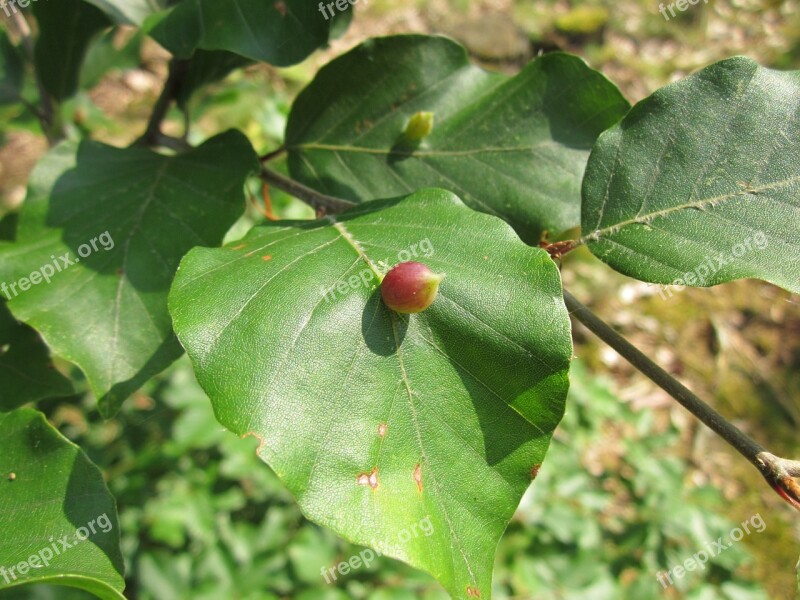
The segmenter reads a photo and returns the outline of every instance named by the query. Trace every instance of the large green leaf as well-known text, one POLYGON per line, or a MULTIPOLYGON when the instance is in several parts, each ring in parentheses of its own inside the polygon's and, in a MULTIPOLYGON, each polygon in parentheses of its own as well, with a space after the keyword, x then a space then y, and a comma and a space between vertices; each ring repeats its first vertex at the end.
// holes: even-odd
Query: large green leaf
POLYGON ((22 408, 0 416, 0 526, 4 540, 0 547, 0 589, 30 583, 49 583, 81 588, 105 599, 124 600, 123 560, 119 548, 119 528, 115 503, 98 469, 79 448, 65 438, 47 422, 42 414, 32 409, 22 408))
POLYGON ((190 58, 197 48, 208 50, 226 50, 253 60, 264 61, 279 66, 287 66, 301 61, 315 50, 328 42, 335 19, 324 18, 316 4, 307 0, 281 0, 275 1, 253 0, 183 0, 151 30, 151 35, 178 58, 190 58))
POLYGON ((37 74, 47 92, 57 100, 63 100, 71 96, 77 91, 82 63, 91 39, 100 31, 111 24, 103 12, 82 0, 36 1, 32 6, 40 29, 35 48, 35 64, 37 74))
POLYGON ((182 353, 173 333, 166 303, 168 290, 180 259, 194 245, 217 245, 243 209, 243 184, 247 175, 259 166, 249 142, 241 134, 230 131, 185 154, 169 158, 141 148, 118 149, 92 142, 56 147, 34 171, 29 197, 23 208, 15 243, 0 245, 0 280, 10 285, 3 291, 15 316, 38 330, 56 353, 78 364, 84 371, 105 415, 112 414, 126 397, 182 353), (30 274, 42 271, 46 265, 57 265, 64 270, 33 286, 30 274), (29 279, 28 290, 22 290, 20 279, 29 279))
POLYGON ((745 58, 735 58, 716 63, 685 79, 665 87, 635 106, 622 122, 600 137, 589 160, 583 191, 582 235, 592 252, 621 273, 650 282, 708 286, 746 277, 760 278, 795 292, 800 292, 800 71, 782 72, 766 69, 745 58))
POLYGON ((448 191, 426 189, 404 199, 376 202, 321 221, 281 222, 253 229, 244 239, 221 249, 194 249, 182 262, 169 297, 175 329, 222 424, 239 435, 253 435, 261 441, 258 452, 292 491, 307 516, 354 542, 372 546, 433 574, 455 598, 490 597, 494 549, 547 449, 551 434, 563 414, 571 349, 570 324, 562 298, 559 271, 543 250, 526 247, 503 221, 471 210, 448 191), (407 259, 416 259, 445 274, 437 300, 424 313, 408 316, 390 312, 379 297, 377 273, 407 259))
POLYGON ((20 101, 20 95, 24 77, 24 64, 20 50, 12 44, 5 30, 0 30, 0 104, 4 104, 16 102, 20 101))
POLYGON ((576 57, 559 53, 541 56, 514 77, 488 72, 470 64, 465 49, 447 38, 422 36, 399 36, 370 40, 324 67, 294 104, 285 133, 292 176, 323 192, 357 201, 365 201, 405 194, 426 186, 444 187, 460 195, 469 206, 507 220, 527 243, 538 243, 542 229, 559 232, 579 225, 580 185, 590 148, 600 133, 621 118, 630 107, 613 84, 576 57), (410 116, 422 111, 434 113, 434 130, 416 147, 404 144, 401 138, 410 116))
POLYGON ((71 383, 55 369, 50 358, 48 348, 42 342, 36 331, 14 319, 8 310, 5 301, 0 301, 0 383, 0 411, 9 411, 26 403, 49 397, 69 395, 73 390, 71 383))

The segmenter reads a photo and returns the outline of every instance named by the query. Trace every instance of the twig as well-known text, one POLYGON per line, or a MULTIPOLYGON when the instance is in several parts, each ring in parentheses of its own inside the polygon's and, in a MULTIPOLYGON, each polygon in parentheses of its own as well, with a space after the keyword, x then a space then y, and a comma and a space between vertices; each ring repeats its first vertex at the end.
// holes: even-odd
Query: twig
POLYGON ((635 367, 674 398, 701 421, 721 437, 753 464, 776 492, 794 507, 800 510, 800 484, 792 478, 800 476, 800 462, 779 458, 770 453, 722 416, 663 369, 653 362, 639 350, 564 289, 563 295, 567 308, 573 316, 635 367))
POLYGON ((263 163, 268 162, 276 158, 284 153, 287 149, 283 144, 278 148, 268 153, 267 153, 260 157, 260 161, 263 163))
POLYGON ((265 167, 262 167, 261 178, 268 183, 299 199, 317 210, 322 209, 328 214, 342 212, 356 205, 356 203, 324 194, 320 193, 313 189, 301 184, 265 167))
POLYGON ((35 46, 30 28, 22 11, 14 10, 10 16, 20 36, 21 43, 24 49, 30 64, 34 66, 35 79, 41 105, 40 109, 23 100, 23 104, 34 112, 50 145, 54 145, 64 137, 63 127, 57 126, 55 101, 45 87, 35 66, 35 46))
POLYGON ((189 61, 173 58, 169 64, 169 73, 161 93, 155 104, 144 133, 137 141, 139 145, 156 146, 163 141, 161 129, 161 125, 167 114, 172 103, 176 99, 189 65, 189 61))

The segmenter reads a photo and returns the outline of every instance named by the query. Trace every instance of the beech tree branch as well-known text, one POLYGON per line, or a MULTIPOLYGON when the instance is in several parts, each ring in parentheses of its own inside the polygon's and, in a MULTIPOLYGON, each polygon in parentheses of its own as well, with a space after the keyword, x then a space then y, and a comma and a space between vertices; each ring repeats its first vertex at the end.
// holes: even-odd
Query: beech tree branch
POLYGON ((340 213, 356 205, 356 203, 317 192, 317 191, 300 183, 286 177, 266 167, 262 167, 261 174, 261 178, 266 182, 301 200, 316 210, 323 210, 327 213, 332 214, 340 213))
POLYGON ((567 309, 575 318, 606 343, 636 368, 669 394, 707 426, 720 436, 755 466, 773 489, 796 509, 800 510, 800 484, 793 478, 800 477, 800 461, 787 460, 773 455, 731 423, 667 372, 656 364, 564 289, 563 294, 567 309))

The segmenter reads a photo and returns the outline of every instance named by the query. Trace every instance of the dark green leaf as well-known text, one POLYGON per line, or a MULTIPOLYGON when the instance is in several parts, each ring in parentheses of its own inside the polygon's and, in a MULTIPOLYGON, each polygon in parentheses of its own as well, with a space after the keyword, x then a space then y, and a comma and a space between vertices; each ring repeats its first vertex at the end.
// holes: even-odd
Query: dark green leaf
POLYGON ((635 106, 622 122, 600 137, 591 155, 584 184, 582 225, 584 240, 595 255, 624 274, 649 282, 708 286, 746 277, 760 278, 794 292, 800 292, 800 71, 782 72, 766 69, 745 58, 735 58, 716 63, 685 79, 665 87, 635 106))
POLYGON ((79 76, 84 57, 91 40, 98 32, 111 24, 103 12, 82 0, 50 0, 39 1, 32 5, 39 28, 39 35, 35 48, 35 67, 45 89, 56 100, 61 101, 74 95, 78 88, 79 76))
POLYGON ((183 260, 169 297, 176 331, 222 424, 237 435, 252 435, 261 440, 258 452, 292 491, 307 516, 354 542, 372 546, 433 574, 455 598, 466 598, 474 589, 489 598, 494 549, 531 479, 531 470, 543 460, 551 435, 563 413, 571 351, 570 324, 562 299, 559 271, 544 251, 525 246, 503 221, 470 210, 448 191, 427 189, 404 199, 371 203, 334 218, 310 222, 280 222, 252 230, 244 239, 221 249, 195 249, 183 260), (434 304, 424 312, 409 316, 390 312, 381 301, 376 278, 387 266, 413 258, 446 275, 434 304))
POLYGON ((182 79, 177 98, 179 106, 185 108, 194 92, 208 84, 224 78, 232 71, 250 64, 252 61, 234 53, 223 51, 215 51, 197 50, 192 58, 182 79))
POLYGON ((123 562, 119 547, 119 528, 115 503, 98 469, 79 448, 65 438, 45 420, 44 415, 32 409, 21 408, 7 414, 0 414, 0 525, 3 533, 3 542, 0 546, 0 589, 28 583, 55 583, 87 590, 104 599, 124 600, 123 562))
POLYGON ((50 397, 68 395, 73 391, 71 383, 55 369, 50 358, 48 348, 33 329, 16 321, 9 312, 5 301, 0 301, 0 382, 0 411, 8 411, 27 403, 50 397))
POLYGON ((312 52, 328 42, 334 20, 323 18, 316 4, 307 0, 230 0, 224 3, 217 0, 183 0, 151 30, 151 35, 178 58, 190 58, 197 48, 208 50, 225 50, 253 60, 263 61, 279 66, 285 66, 302 61, 312 52))
POLYGON ((444 37, 400 36, 370 40, 323 68, 294 104, 286 131, 290 170, 295 178, 326 193, 362 202, 406 193, 428 186, 442 187, 459 194, 470 207, 505 218, 526 242, 538 243, 542 229, 559 232, 579 225, 580 185, 590 148, 599 134, 623 116, 629 107, 615 86, 577 57, 558 53, 539 58, 514 77, 488 72, 470 64, 464 48, 444 37), (402 134, 410 117, 420 111, 434 112, 434 131, 416 146, 403 143, 402 134))
POLYGON ((251 146, 241 134, 232 132, 216 137, 194 151, 170 158, 141 148, 118 149, 92 142, 57 147, 35 170, 28 199, 21 214, 16 243, 0 245, 0 280, 18 287, 3 291, 15 316, 40 331, 54 352, 82 367, 105 415, 113 414, 125 398, 182 353, 174 337, 166 304, 167 293, 180 258, 195 245, 216 245, 243 210, 243 179, 259 165, 251 146), (32 284, 31 275, 51 264, 64 269, 51 275, 51 283, 32 284), (28 290, 23 290, 19 281, 28 280, 28 290))
POLYGON ((22 57, 19 49, 12 44, 4 30, 0 30, 0 104, 4 104, 18 102, 20 98, 20 94, 24 76, 24 66, 22 57))

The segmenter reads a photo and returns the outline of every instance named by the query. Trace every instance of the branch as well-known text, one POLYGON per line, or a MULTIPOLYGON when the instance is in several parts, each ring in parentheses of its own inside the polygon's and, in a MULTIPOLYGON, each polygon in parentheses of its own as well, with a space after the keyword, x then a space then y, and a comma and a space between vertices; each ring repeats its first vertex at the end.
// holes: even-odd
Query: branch
POLYGON ((563 295, 567 308, 573 316, 635 367, 674 398, 702 422, 726 441, 757 468, 773 489, 790 504, 800 510, 800 485, 792 478, 800 476, 800 462, 783 459, 772 455, 655 363, 581 303, 564 289, 563 295))
POLYGON ((272 160, 283 154, 287 149, 287 148, 283 145, 276 149, 260 157, 260 162, 264 163, 272 160))
POLYGON ((49 144, 52 146, 64 137, 63 127, 57 124, 55 102, 45 87, 35 66, 35 46, 30 28, 22 10, 14 10, 10 16, 20 36, 21 43, 27 57, 34 70, 36 83, 41 105, 40 109, 34 106, 20 97, 24 105, 34 113, 38 119, 49 144))
POLYGON ((154 106, 145 132, 135 143, 150 146, 158 146, 162 139, 161 125, 167 114, 172 103, 176 99, 189 65, 189 61, 173 58, 169 64, 169 73, 161 93, 154 106))
POLYGON ((261 173, 261 178, 268 183, 299 199, 317 210, 321 209, 330 214, 334 214, 342 212, 356 205, 356 203, 320 193, 315 190, 286 177, 270 169, 263 167, 261 173))

